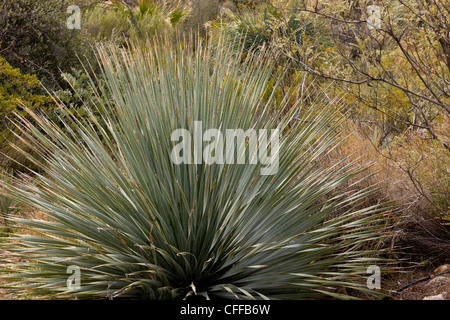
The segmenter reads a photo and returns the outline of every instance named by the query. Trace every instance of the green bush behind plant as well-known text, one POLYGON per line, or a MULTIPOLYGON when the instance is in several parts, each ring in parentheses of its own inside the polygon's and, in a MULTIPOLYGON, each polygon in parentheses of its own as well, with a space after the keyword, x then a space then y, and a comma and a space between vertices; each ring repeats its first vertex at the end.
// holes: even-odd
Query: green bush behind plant
POLYGON ((66 84, 61 76, 61 72, 68 72, 73 68, 77 68, 81 66, 79 59, 91 58, 90 46, 86 40, 80 37, 80 30, 67 28, 67 20, 71 15, 66 11, 70 5, 74 5, 73 1, 67 0, 8 0, 2 1, 0 13, 0 40, 2 48, 1 54, 14 68, 20 68, 21 74, 31 74, 37 76, 48 90, 62 90, 67 88, 66 84))
POLYGON ((12 142, 18 142, 13 132, 17 132, 13 123, 17 120, 16 113, 26 117, 26 113, 23 108, 26 107, 33 111, 45 113, 53 110, 56 106, 53 102, 51 97, 45 94, 39 82, 38 78, 34 75, 23 75, 18 68, 13 68, 4 58, 0 56, 0 147, 0 167, 5 167, 9 165, 13 165, 8 157, 15 159, 18 155, 10 144, 12 142))
POLYGON ((140 0, 137 6, 131 6, 127 7, 122 4, 105 4, 94 7, 86 12, 87 16, 83 35, 89 39, 94 39, 102 41, 109 40, 122 44, 129 40, 138 41, 145 41, 146 37, 152 37, 156 35, 173 35, 177 29, 185 20, 189 13, 189 9, 177 1, 167 2, 163 2, 148 0, 140 0))

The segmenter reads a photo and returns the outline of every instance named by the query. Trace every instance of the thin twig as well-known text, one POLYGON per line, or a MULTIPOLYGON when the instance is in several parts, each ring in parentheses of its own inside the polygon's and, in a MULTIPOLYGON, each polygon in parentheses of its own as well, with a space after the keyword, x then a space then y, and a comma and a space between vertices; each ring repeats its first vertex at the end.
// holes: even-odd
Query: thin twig
POLYGON ((416 280, 405 285, 396 290, 391 290, 391 292, 396 293, 398 293, 409 287, 421 282, 427 281, 434 278, 445 274, 450 273, 450 270, 449 270, 436 274, 431 274, 426 277, 416 280))

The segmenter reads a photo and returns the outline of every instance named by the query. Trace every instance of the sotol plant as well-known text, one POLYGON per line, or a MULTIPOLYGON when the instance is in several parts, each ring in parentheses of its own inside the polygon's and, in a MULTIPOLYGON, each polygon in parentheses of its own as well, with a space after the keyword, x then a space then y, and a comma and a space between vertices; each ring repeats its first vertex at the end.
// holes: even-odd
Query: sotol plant
MULTIPOLYGON (((86 107, 91 116, 81 119, 71 115, 70 110, 61 105, 67 127, 63 130, 48 120, 30 111, 36 126, 23 119, 22 134, 44 161, 35 160, 45 173, 36 173, 34 184, 18 181, 4 190, 9 196, 43 213, 47 219, 15 219, 31 231, 18 236, 6 246, 26 262, 16 265, 8 283, 19 292, 94 298, 126 298, 179 299, 194 296, 208 298, 309 298, 319 293, 332 293, 329 287, 342 286, 364 290, 367 265, 376 260, 367 243, 380 237, 379 227, 385 210, 378 206, 359 206, 372 192, 366 189, 351 192, 344 187, 361 169, 342 163, 329 167, 317 166, 317 160, 338 142, 338 119, 334 102, 324 107, 325 100, 308 107, 299 105, 286 113, 287 108, 274 108, 272 99, 263 100, 271 72, 264 55, 243 57, 242 52, 233 52, 224 45, 214 46, 200 42, 193 46, 169 48, 157 43, 129 49, 100 47, 98 56, 107 88, 109 98, 97 91, 96 112, 86 107), (174 129, 184 128, 193 133, 194 121, 202 121, 204 129, 217 128, 223 132, 227 129, 280 128, 279 169, 274 175, 261 175, 262 163, 252 164, 173 164, 170 155, 176 142, 170 141, 174 129), (67 289, 68 266, 79 266, 81 275, 80 290, 67 289)), ((240 148, 248 153, 248 144, 243 144, 240 148)))

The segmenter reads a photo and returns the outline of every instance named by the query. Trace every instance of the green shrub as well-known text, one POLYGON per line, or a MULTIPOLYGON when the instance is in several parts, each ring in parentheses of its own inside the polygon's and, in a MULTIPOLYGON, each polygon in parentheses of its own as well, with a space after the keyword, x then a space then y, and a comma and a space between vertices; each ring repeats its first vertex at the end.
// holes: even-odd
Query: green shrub
MULTIPOLYGON (((211 29, 213 33, 225 33, 231 45, 236 44, 235 39, 240 38, 245 51, 251 54, 261 50, 271 49, 270 63, 274 65, 274 78, 272 82, 280 81, 279 90, 283 96, 287 90, 297 88, 297 99, 303 99, 305 103, 316 98, 314 92, 324 81, 311 74, 305 72, 305 65, 317 65, 328 64, 333 50, 332 33, 326 28, 322 19, 294 10, 283 10, 275 8, 265 3, 261 3, 251 8, 236 10, 226 10, 219 21, 214 22, 211 29)), ((319 90, 318 98, 323 90, 319 90)))
MULTIPOLYGON (((15 185, 7 187, 6 194, 48 216, 45 220, 15 219, 34 235, 19 235, 6 245, 18 256, 27 259, 27 263, 15 265, 16 271, 8 275, 12 287, 22 292, 90 298, 129 298, 178 299, 191 297, 260 299, 265 298, 309 298, 324 292, 332 294, 326 287, 342 286, 365 291, 367 265, 379 262, 369 244, 383 236, 379 229, 385 211, 380 205, 356 208, 353 204, 361 204, 373 192, 369 188, 353 192, 344 185, 362 170, 346 165, 315 166, 321 157, 338 142, 336 107, 333 101, 320 113, 310 111, 318 106, 304 107, 301 118, 294 122, 292 113, 269 113, 271 101, 262 99, 272 72, 264 55, 246 58, 245 62, 222 41, 222 45, 200 44, 171 48, 152 43, 143 48, 135 47, 131 50, 99 47, 99 55, 106 88, 110 95, 97 101, 97 115, 89 109, 89 117, 81 119, 67 117, 67 132, 63 131, 55 124, 38 115, 34 115, 36 125, 23 128, 23 133, 45 161, 40 164, 45 173, 34 184, 17 180, 15 185), (204 128, 256 130, 278 128, 281 133, 279 150, 271 143, 271 155, 279 155, 279 169, 274 175, 261 175, 262 164, 175 164, 171 159, 173 130, 183 128, 193 133, 194 121, 202 121, 204 128), (81 289, 67 289, 68 268, 71 264, 81 268, 81 289), (332 194, 338 186, 347 192, 332 194)), ((239 151, 253 155, 247 144, 242 143, 239 151)))
POLYGON ((43 90, 36 76, 32 75, 25 75, 21 74, 19 69, 11 67, 4 58, 0 56, 0 117, 1 121, 0 126, 0 152, 4 154, 0 158, 0 167, 6 167, 11 161, 4 155, 15 158, 17 155, 8 143, 16 140, 13 134, 14 128, 13 122, 18 120, 15 114, 20 114, 26 117, 26 112, 22 109, 25 107, 37 112, 46 112, 56 107, 50 96, 44 94, 43 90))
POLYGON ((45 95, 37 77, 35 75, 21 74, 19 68, 13 68, 4 58, 0 56, 0 111, 2 116, 3 122, 2 121, 3 129, 6 125, 7 118, 13 116, 14 111, 25 114, 23 111, 20 111, 22 105, 26 106, 33 109, 38 109, 45 110, 51 107, 51 97, 45 95))
POLYGON ((86 33, 89 38, 94 38, 98 40, 113 40, 119 43, 123 44, 128 40, 145 40, 145 37, 166 34, 173 34, 177 28, 185 19, 190 12, 186 7, 175 1, 163 3, 152 0, 140 0, 137 7, 127 7, 121 4, 110 4, 97 6, 87 12, 87 17, 85 27, 86 33))
POLYGON ((68 72, 71 68, 80 66, 79 58, 90 57, 89 46, 80 37, 80 30, 71 30, 67 28, 67 19, 71 16, 67 12, 67 8, 75 3, 69 0, 8 0, 2 1, 0 13, 0 40, 2 48, 1 54, 13 67, 20 68, 21 73, 36 75, 48 90, 58 90, 65 89, 65 84, 61 76, 61 72, 68 72))

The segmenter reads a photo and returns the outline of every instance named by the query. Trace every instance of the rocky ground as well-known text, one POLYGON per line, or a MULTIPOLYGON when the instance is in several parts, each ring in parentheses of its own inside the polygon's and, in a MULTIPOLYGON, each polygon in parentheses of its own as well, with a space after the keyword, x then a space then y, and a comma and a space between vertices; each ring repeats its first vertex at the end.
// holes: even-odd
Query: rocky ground
POLYGON ((425 271, 413 272, 414 278, 412 280, 410 275, 404 279, 398 280, 398 288, 396 289, 401 291, 393 294, 394 299, 405 300, 450 300, 450 264, 445 264, 435 269, 430 273, 425 271), (405 289, 401 289, 408 285, 405 289))

